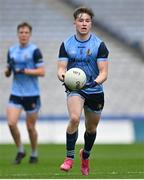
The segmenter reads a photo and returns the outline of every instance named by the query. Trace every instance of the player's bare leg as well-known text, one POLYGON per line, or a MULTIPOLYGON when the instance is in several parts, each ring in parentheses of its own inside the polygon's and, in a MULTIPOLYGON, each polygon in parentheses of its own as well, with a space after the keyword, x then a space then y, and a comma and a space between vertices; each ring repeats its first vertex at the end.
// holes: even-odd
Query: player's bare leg
POLYGON ((37 163, 38 159, 37 148, 37 142, 38 136, 35 125, 36 125, 36 121, 38 116, 37 112, 33 112, 35 113, 28 113, 27 116, 26 125, 27 123, 27 128, 28 132, 31 145, 31 149, 32 149, 31 155, 29 161, 29 163, 37 163))
POLYGON ((80 96, 72 96, 68 97, 68 102, 67 102, 70 119, 69 122, 67 129, 66 138, 66 148, 67 154, 66 158, 63 163, 62 165, 61 163, 60 169, 64 171, 68 171, 72 168, 74 161, 74 155, 75 145, 78 135, 78 127, 80 119, 80 116, 81 114, 84 101, 80 96))
POLYGON ((18 152, 15 159, 14 163, 16 164, 20 164, 21 161, 25 155, 24 148, 21 141, 20 132, 17 126, 17 123, 18 121, 22 110, 20 108, 12 107, 8 107, 7 110, 7 116, 8 124, 11 134, 18 149, 18 152))
POLYGON ((18 121, 21 113, 21 109, 13 107, 8 107, 7 110, 7 115, 8 125, 12 136, 17 147, 18 147, 22 144, 21 142, 19 128, 18 130, 17 123, 18 121))

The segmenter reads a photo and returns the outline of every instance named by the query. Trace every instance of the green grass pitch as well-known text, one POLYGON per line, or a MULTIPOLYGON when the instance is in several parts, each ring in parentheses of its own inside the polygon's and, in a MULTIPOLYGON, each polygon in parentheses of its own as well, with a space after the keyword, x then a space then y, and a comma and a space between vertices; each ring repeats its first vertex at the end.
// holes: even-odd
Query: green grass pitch
POLYGON ((29 164, 28 161, 29 157, 30 149, 29 145, 25 145, 26 150, 28 155, 25 157, 20 165, 16 165, 12 164, 14 158, 16 153, 16 147, 12 144, 5 144, 7 145, 0 144, 0 179, 144 179, 144 144, 111 144, 103 145, 105 144, 95 144, 91 153, 90 170, 90 176, 82 176, 80 170, 79 149, 82 148, 82 145, 76 145, 76 152, 74 166, 69 173, 59 171, 59 167, 63 160, 65 155, 65 145, 47 144, 40 144, 38 148, 39 154, 39 163, 34 165, 29 164))

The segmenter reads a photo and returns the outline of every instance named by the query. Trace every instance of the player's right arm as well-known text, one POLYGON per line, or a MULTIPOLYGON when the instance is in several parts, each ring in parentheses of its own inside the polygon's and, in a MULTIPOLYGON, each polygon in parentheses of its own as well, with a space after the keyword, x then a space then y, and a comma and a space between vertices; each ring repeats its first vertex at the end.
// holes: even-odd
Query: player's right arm
POLYGON ((59 80, 63 82, 64 82, 64 79, 67 67, 67 62, 65 61, 58 61, 57 70, 57 75, 59 80))
POLYGON ((12 71, 10 66, 9 63, 10 55, 9 57, 9 53, 8 51, 7 58, 7 66, 4 72, 4 73, 6 77, 10 77, 11 75, 11 71, 12 71))
POLYGON ((60 47, 59 54, 59 59, 57 65, 57 73, 58 79, 63 82, 64 82, 64 79, 66 71, 67 71, 68 57, 67 53, 65 49, 64 43, 62 43, 60 47))

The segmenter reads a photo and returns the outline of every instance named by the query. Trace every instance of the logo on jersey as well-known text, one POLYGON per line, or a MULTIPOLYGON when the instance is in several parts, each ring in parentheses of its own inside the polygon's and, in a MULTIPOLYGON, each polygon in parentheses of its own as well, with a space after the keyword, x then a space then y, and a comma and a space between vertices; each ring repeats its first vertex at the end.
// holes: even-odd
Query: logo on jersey
POLYGON ((88 49, 86 53, 89 57, 92 53, 90 49, 88 49))
POLYGON ((28 54, 24 54, 24 60, 28 60, 29 58, 28 54))
POLYGON ((80 49, 80 53, 82 56, 83 52, 83 49, 80 49))

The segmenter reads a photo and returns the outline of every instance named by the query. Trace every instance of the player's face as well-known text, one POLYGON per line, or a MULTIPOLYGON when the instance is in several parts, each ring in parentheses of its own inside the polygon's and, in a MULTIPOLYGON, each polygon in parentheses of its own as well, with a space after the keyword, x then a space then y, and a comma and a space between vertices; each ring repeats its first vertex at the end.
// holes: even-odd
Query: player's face
POLYGON ((81 13, 83 14, 79 14, 79 15, 76 19, 74 23, 76 28, 77 34, 81 37, 87 37, 87 36, 89 33, 91 29, 92 25, 92 21, 91 17, 87 14, 85 13, 81 13))
POLYGON ((18 35, 19 43, 23 46, 27 45, 30 39, 31 35, 30 29, 27 27, 21 27, 18 31, 18 35))

